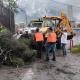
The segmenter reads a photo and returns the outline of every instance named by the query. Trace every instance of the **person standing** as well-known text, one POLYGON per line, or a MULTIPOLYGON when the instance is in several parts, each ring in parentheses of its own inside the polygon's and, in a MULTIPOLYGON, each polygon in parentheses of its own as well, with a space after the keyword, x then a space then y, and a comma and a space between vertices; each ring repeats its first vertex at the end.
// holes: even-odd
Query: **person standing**
POLYGON ((55 51, 56 47, 56 40, 57 36, 56 38, 56 33, 52 31, 54 30, 50 27, 48 30, 49 32, 46 45, 46 61, 49 61, 49 55, 51 50, 52 50, 53 56, 52 60, 55 61, 56 61, 55 51))
POLYGON ((43 41, 44 41, 43 34, 40 32, 39 31, 38 27, 36 30, 35 37, 36 44, 37 54, 37 58, 41 58, 42 49, 43 41))
POLYGON ((17 40, 21 38, 19 37, 21 37, 23 32, 21 31, 17 31, 13 36, 13 38, 17 40))
POLYGON ((65 28, 61 31, 59 28, 58 31, 62 34, 61 39, 61 45, 63 52, 63 56, 66 56, 67 54, 66 46, 67 42, 67 29, 65 28))
POLYGON ((25 31, 21 36, 20 38, 23 39, 29 39, 29 36, 28 31, 25 31))
POLYGON ((63 52, 63 56, 66 56, 67 54, 66 48, 67 40, 67 30, 65 28, 64 30, 60 32, 62 33, 61 40, 61 44, 63 52))

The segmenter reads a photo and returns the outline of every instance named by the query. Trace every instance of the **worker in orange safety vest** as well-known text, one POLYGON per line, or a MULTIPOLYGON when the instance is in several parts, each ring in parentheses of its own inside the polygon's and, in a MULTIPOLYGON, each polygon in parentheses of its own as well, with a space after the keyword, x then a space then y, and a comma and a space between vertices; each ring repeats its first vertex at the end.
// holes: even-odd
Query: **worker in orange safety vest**
POLYGON ((39 33, 39 29, 37 27, 35 35, 36 46, 37 54, 37 58, 41 58, 42 47, 43 43, 44 40, 43 35, 40 31, 39 33))
POLYGON ((55 32, 53 32, 53 30, 50 26, 48 36, 46 44, 47 44, 46 47, 46 61, 49 61, 49 55, 51 50, 53 54, 53 56, 52 60, 55 61, 56 61, 55 53, 56 45, 56 39, 57 37, 55 32))

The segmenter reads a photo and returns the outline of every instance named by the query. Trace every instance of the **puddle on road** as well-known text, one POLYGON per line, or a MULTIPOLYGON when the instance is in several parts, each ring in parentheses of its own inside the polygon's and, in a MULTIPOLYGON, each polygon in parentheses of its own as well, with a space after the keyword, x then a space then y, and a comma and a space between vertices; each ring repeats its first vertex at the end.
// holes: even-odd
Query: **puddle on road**
POLYGON ((32 69, 33 68, 29 68, 28 70, 24 75, 22 79, 23 80, 32 80, 34 75, 34 73, 32 69))
POLYGON ((56 71, 66 74, 67 74, 71 75, 69 74, 74 75, 76 74, 72 72, 64 69, 57 68, 56 71))

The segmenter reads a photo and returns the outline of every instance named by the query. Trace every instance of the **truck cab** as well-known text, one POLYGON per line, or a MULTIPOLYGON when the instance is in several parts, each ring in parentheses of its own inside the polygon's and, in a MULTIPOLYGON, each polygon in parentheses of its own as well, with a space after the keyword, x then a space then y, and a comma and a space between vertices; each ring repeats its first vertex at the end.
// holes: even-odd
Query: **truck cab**
POLYGON ((43 21, 39 20, 33 20, 29 23, 28 27, 27 27, 23 30, 28 31, 29 34, 34 34, 34 33, 38 27, 39 28, 43 26, 42 25, 43 21))

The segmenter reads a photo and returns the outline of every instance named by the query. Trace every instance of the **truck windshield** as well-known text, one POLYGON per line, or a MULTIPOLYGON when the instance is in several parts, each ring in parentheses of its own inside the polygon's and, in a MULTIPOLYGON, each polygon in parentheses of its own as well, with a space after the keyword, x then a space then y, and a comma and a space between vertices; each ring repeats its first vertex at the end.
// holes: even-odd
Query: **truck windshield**
POLYGON ((42 23, 33 23, 32 22, 31 27, 42 27, 42 23))
POLYGON ((59 20, 55 20, 45 19, 43 22, 43 26, 44 26, 47 27, 45 26, 52 27, 57 27, 59 23, 59 20))

